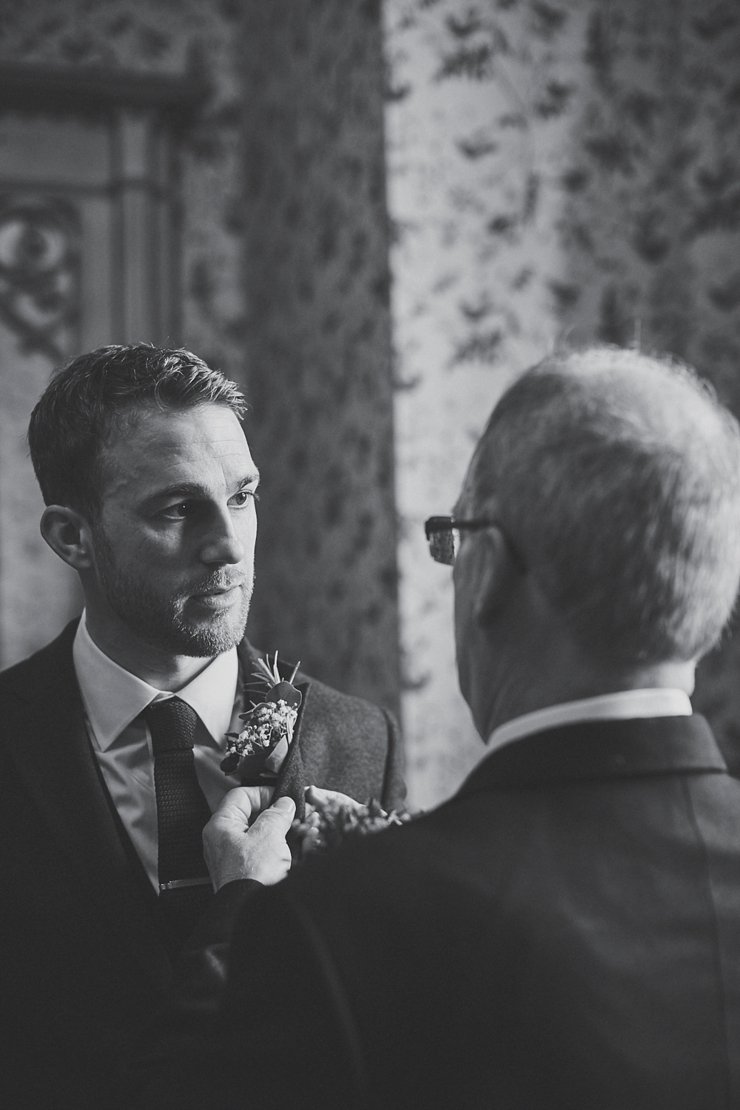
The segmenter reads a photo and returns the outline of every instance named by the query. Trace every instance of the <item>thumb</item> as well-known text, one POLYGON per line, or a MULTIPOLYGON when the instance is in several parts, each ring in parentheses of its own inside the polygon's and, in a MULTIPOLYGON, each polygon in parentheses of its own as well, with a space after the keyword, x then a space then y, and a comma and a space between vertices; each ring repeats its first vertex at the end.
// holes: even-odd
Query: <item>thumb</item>
POLYGON ((212 816, 211 821, 221 823, 234 821, 246 827, 251 816, 251 799, 248 792, 245 788, 239 787, 230 790, 224 795, 212 816))
POLYGON ((276 832, 287 833, 290 828, 295 815, 296 805, 292 798, 285 796, 276 800, 269 808, 262 812, 254 823, 253 828, 258 824, 263 826, 269 822, 274 828, 276 832))
POLYGON ((214 813, 212 818, 220 823, 233 821, 246 826, 254 815, 269 806, 273 793, 272 788, 264 787, 237 787, 227 791, 214 813))

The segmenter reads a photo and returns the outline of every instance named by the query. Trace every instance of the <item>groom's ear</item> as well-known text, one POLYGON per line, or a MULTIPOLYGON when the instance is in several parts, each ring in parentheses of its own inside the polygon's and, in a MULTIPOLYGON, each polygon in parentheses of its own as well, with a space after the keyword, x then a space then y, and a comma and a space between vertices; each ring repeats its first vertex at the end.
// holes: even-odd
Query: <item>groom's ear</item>
POLYGON ((66 563, 77 571, 90 569, 93 565, 92 554, 91 529, 84 516, 70 507, 54 504, 46 507, 40 522, 41 535, 52 550, 66 563))

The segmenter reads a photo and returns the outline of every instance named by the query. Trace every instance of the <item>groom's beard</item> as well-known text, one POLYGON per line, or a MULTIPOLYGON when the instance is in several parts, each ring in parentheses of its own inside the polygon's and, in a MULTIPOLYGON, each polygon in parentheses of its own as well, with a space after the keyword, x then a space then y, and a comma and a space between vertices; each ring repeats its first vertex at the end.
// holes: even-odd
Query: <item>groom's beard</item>
POLYGON ((123 624, 143 640, 160 651, 196 657, 211 657, 229 650, 243 640, 254 586, 254 573, 248 579, 243 570, 233 568, 214 571, 180 591, 174 593, 142 578, 139 570, 119 562, 103 529, 97 525, 93 530, 98 577, 107 603, 123 624), (204 612, 196 597, 215 590, 238 587, 239 591, 230 607, 220 611, 204 612))

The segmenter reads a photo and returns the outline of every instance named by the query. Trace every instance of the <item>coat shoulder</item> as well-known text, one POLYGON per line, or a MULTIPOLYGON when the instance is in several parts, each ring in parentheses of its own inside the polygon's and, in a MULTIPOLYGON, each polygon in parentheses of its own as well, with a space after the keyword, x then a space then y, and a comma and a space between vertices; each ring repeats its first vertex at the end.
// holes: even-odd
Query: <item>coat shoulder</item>
POLYGON ((360 697, 344 693, 313 678, 310 682, 310 699, 320 710, 327 720, 335 720, 340 724, 345 724, 349 721, 368 729, 386 735, 391 714, 380 706, 360 697))
POLYGON ((0 737, 3 741, 25 736, 30 726, 45 728, 51 715, 56 719, 78 708, 79 694, 73 665, 72 650, 77 621, 69 624, 57 638, 28 657, 0 672, 0 737))
POLYGON ((364 801, 372 797, 379 799, 385 808, 397 808, 405 796, 403 748, 397 723, 389 711, 360 697, 343 693, 317 680, 310 680, 304 687, 305 694, 301 732, 307 781, 338 790, 364 801))
POLYGON ((59 676, 60 669, 64 670, 72 665, 72 647, 78 621, 76 620, 69 623, 56 638, 26 658, 0 671, 0 697, 17 692, 22 694, 30 688, 38 690, 38 681, 50 681, 59 676))

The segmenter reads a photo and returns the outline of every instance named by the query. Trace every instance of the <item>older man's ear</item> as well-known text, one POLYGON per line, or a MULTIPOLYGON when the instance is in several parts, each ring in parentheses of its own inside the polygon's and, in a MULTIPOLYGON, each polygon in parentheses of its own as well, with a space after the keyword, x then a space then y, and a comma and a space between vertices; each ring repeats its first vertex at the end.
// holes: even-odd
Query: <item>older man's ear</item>
POLYGON ((503 607, 511 601, 512 592, 516 587, 520 572, 506 538, 499 528, 493 526, 475 536, 474 541, 478 546, 470 566, 474 579, 471 587, 473 599, 473 613, 476 623, 482 627, 487 626, 498 617, 503 607))

